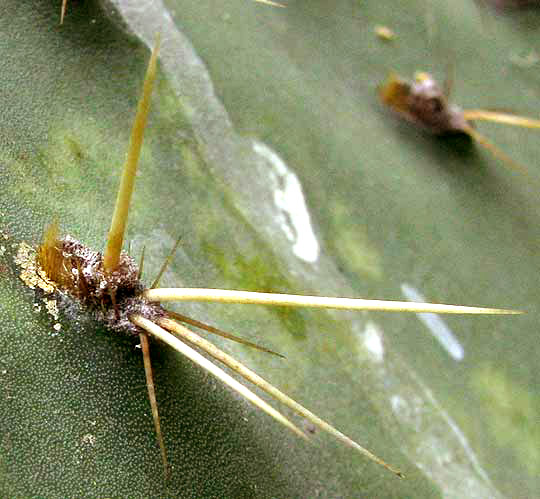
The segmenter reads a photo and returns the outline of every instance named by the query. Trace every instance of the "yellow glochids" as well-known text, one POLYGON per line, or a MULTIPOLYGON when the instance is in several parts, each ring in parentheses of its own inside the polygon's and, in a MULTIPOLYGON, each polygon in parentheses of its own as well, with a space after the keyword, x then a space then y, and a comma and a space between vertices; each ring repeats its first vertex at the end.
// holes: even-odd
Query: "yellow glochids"
POLYGON ((111 329, 138 336, 141 342, 149 396, 155 428, 165 470, 168 474, 167 456, 159 422, 159 416, 151 368, 148 335, 167 344, 233 389, 248 401, 303 438, 308 438, 297 426, 253 392, 226 373, 193 348, 199 349, 230 368, 239 375, 320 428, 400 477, 402 473, 320 418, 233 358, 180 323, 184 322, 273 354, 274 352, 180 314, 166 310, 160 303, 164 301, 208 301, 212 302, 362 310, 480 314, 514 314, 520 312, 500 309, 437 304, 282 294, 196 288, 146 288, 140 280, 140 272, 132 258, 121 252, 144 130, 148 114, 153 83, 156 77, 159 43, 159 36, 150 59, 134 125, 104 256, 69 236, 59 239, 58 226, 54 224, 46 232, 43 243, 38 251, 38 261, 48 278, 54 282, 56 287, 67 291, 87 308, 88 312, 111 329))
POLYGON ((528 128, 540 128, 540 120, 499 112, 474 109, 470 110, 464 110, 449 101, 449 90, 444 91, 429 73, 419 71, 412 82, 405 80, 394 74, 390 74, 386 82, 379 86, 379 97, 384 104, 405 119, 421 127, 430 133, 437 135, 462 133, 468 136, 486 149, 494 156, 512 169, 522 174, 527 174, 527 170, 515 161, 475 129, 473 122, 481 120, 528 128))

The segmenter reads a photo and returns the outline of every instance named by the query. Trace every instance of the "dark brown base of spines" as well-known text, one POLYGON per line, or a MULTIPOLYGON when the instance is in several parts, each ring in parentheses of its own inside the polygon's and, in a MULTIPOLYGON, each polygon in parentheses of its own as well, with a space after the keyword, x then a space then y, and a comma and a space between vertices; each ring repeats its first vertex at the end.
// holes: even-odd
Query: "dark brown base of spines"
POLYGON ((136 314, 152 320, 166 315, 159 304, 149 302, 142 297, 144 286, 138 277, 138 269, 133 259, 125 253, 121 254, 118 266, 113 272, 105 272, 102 254, 89 248, 69 235, 60 240, 57 236, 57 228, 52 226, 47 230, 44 240, 38 251, 38 261, 47 276, 58 288, 80 302, 81 306, 90 310, 93 316, 108 328, 117 331, 122 331, 132 334, 139 334, 138 328, 130 322, 129 317, 136 314))

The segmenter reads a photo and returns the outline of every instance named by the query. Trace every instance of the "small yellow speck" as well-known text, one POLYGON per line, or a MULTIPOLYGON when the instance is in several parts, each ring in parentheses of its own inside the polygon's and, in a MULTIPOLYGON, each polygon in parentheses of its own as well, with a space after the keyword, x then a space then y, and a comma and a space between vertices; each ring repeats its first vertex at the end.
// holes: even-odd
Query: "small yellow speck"
POLYGON ((395 38, 395 34, 389 27, 380 25, 376 25, 374 29, 374 31, 377 37, 385 41, 391 41, 395 38))
POLYGON ((39 266, 36 260, 36 254, 34 249, 24 241, 18 245, 18 250, 16 256, 14 257, 14 261, 21 269, 19 277, 29 288, 34 289, 37 287, 41 289, 46 293, 52 293, 56 290, 53 282, 49 280, 43 270, 39 266))
POLYGON ((58 320, 58 309, 56 300, 52 299, 51 300, 44 298, 43 297, 43 301, 44 303, 48 313, 56 320, 58 320))
POLYGON ((97 438, 93 435, 89 433, 87 434, 85 434, 81 439, 83 444, 88 445, 95 445, 96 439, 97 438))

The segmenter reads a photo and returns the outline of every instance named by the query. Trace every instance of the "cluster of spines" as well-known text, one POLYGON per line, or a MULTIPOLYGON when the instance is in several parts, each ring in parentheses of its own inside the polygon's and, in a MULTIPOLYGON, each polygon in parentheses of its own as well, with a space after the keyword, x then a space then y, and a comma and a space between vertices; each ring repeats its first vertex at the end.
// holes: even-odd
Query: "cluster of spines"
MULTIPOLYGON (((59 239, 57 224, 47 230, 37 256, 48 277, 96 310, 101 308, 106 322, 139 334, 142 346, 148 389, 156 431, 165 469, 167 471, 167 458, 161 432, 151 369, 147 334, 163 341, 224 382, 262 410, 299 435, 307 438, 305 434, 286 418, 254 393, 185 343, 191 343, 231 368, 241 376, 319 427, 399 476, 403 475, 354 441, 281 392, 237 361, 173 320, 175 318, 183 322, 183 316, 165 311, 159 303, 163 301, 202 301, 360 310, 373 310, 450 313, 495 314, 520 313, 515 311, 496 309, 434 304, 274 294, 227 290, 201 289, 143 289, 136 267, 131 259, 121 251, 129 206, 142 139, 149 108, 152 85, 156 75, 158 42, 153 51, 148 68, 143 91, 131 137, 130 145, 104 257, 71 238, 59 239), (122 294, 122 305, 116 299, 122 294), (121 312, 124 319, 118 320, 121 312)), ((202 325, 203 329, 220 334, 219 330, 202 325)), ((187 318, 186 322, 201 327, 201 323, 187 318)))

